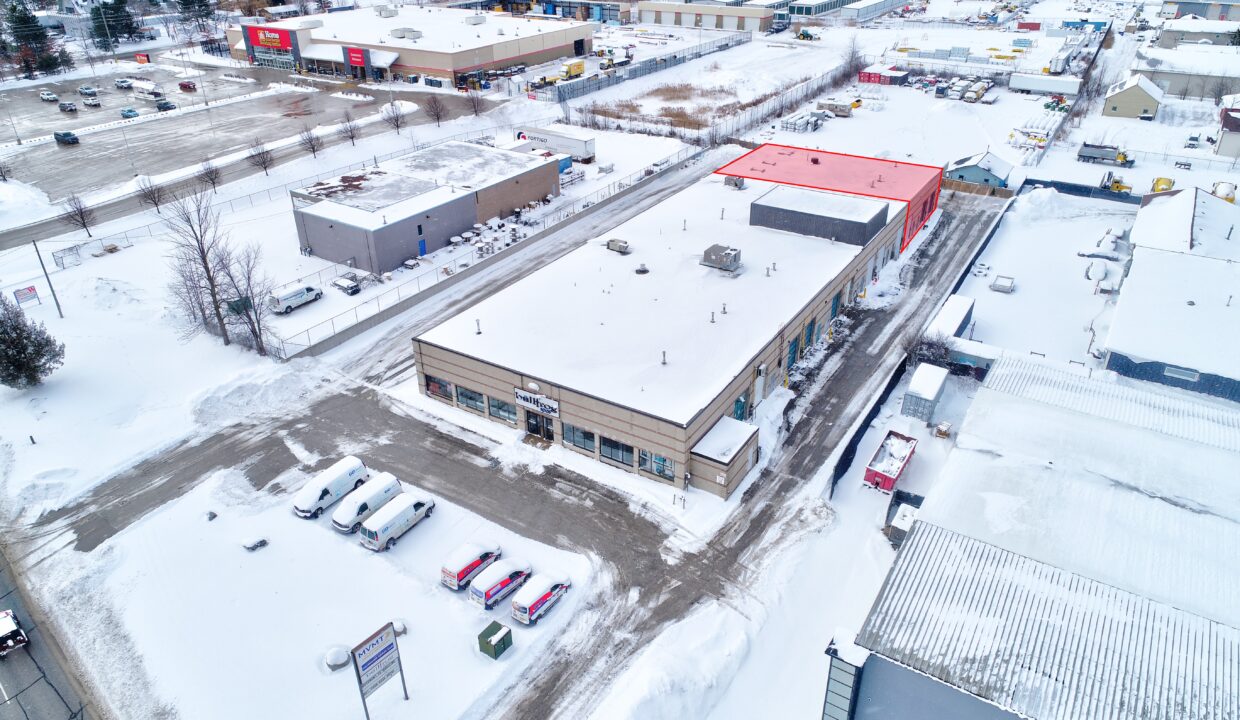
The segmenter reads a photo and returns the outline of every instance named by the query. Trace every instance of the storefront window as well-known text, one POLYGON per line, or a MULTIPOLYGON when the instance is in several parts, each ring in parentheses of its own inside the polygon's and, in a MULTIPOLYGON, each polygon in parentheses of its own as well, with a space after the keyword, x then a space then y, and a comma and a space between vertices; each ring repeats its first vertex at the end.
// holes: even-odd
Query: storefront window
POLYGON ((435 376, 426 375, 425 379, 427 394, 450 400, 452 399, 452 384, 435 376))
POLYGON ((641 450, 639 457, 639 469, 658 475, 667 479, 675 479, 675 462, 660 455, 650 453, 645 450, 641 450))
POLYGON ((484 412, 484 398, 482 394, 472 390, 457 386, 456 391, 457 402, 466 407, 480 412, 484 412))
POLYGON ((604 437, 600 437, 600 452, 601 456, 619 463, 629 466, 633 466, 633 447, 612 439, 604 437))
POLYGON ((595 437, 594 433, 590 432, 569 424, 562 423, 564 442, 593 453, 595 448, 595 437))
POLYGON ((514 405, 495 398, 490 398, 489 405, 491 415, 511 423, 516 423, 517 419, 517 411, 514 405))

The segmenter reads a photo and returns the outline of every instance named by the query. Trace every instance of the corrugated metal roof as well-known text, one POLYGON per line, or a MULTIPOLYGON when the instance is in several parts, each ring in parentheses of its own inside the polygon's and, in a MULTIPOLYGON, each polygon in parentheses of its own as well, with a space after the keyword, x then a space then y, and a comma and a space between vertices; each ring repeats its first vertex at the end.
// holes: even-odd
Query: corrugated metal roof
POLYGON ((1240 452, 1240 413, 1223 402, 1214 402, 1205 397, 1182 397, 1174 390, 1155 388, 1149 389, 1087 377, 1031 360, 1005 356, 996 361, 986 377, 985 386, 998 391, 1051 405, 1085 413, 1235 452, 1240 452))
POLYGON ((1141 597, 918 520, 908 537, 856 641, 865 648, 1017 713, 1041 720, 1233 720, 1240 717, 1240 630, 1141 597))

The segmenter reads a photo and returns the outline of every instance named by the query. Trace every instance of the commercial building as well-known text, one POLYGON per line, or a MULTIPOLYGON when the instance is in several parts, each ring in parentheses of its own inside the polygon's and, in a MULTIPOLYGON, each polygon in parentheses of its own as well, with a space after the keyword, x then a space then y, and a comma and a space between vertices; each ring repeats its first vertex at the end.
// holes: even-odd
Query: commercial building
POLYGON ((1152 81, 1140 74, 1132 74, 1126 80, 1115 83, 1107 91, 1102 113, 1105 116, 1153 120, 1163 100, 1164 94, 1152 81))
POLYGON ((842 19, 849 20, 860 23, 865 22, 902 7, 906 4, 905 0, 858 0, 841 8, 839 15, 842 19))
POLYGON ((816 17, 840 8, 847 4, 850 0, 797 0, 788 5, 789 18, 816 17))
POLYGON ((1165 48, 1174 48, 1181 44, 1199 44, 1230 45, 1235 33, 1240 29, 1240 21, 1208 20, 1197 17, 1171 19, 1164 23, 1158 39, 1158 46, 1165 48))
POLYGON ((1240 401, 1240 305, 1234 296, 1240 285, 1240 207, 1198 188, 1149 195, 1138 214, 1129 238, 1134 248, 1130 269, 1120 288, 1119 298, 1105 343, 1107 368, 1127 376, 1240 401))
POLYGON ((732 6, 677 2, 655 2, 644 0, 636 4, 641 23, 742 31, 766 31, 773 21, 775 10, 770 7, 747 5, 732 6))
POLYGON ((856 638, 836 638, 824 716, 837 720, 895 718, 906 720, 1016 720, 1232 718, 1240 707, 1240 608, 1240 573, 1228 549, 1240 542, 1240 488, 1219 473, 1240 464, 1240 410, 1225 403, 1199 402, 1174 390, 1087 374, 1024 357, 998 359, 974 397, 933 488, 925 497, 884 584, 856 638))
POLYGON ((561 444, 603 462, 676 487, 692 486, 726 498, 757 462, 758 428, 750 422, 756 409, 812 345, 828 334, 831 322, 852 299, 864 293, 882 266, 896 256, 905 230, 907 203, 713 175, 413 339, 420 385, 430 397, 527 432, 541 442, 561 444), (548 313, 548 323, 532 329, 528 314, 536 307, 548 313))
POLYGON ((948 165, 945 170, 944 175, 950 179, 982 185, 987 185, 997 187, 1007 187, 1008 178, 1013 168, 1012 164, 988 151, 958 160, 948 165))
POLYGON ((1240 157, 1240 95, 1229 96, 1231 102, 1224 101, 1224 106, 1219 112, 1220 127, 1215 147, 1215 152, 1220 155, 1230 157, 1240 157))
POLYGON ((1165 93, 1174 96, 1212 99, 1228 93, 1240 82, 1240 46, 1183 45, 1174 49, 1150 48, 1144 49, 1132 66, 1132 71, 1145 77, 1165 93))
POLYGON ((825 190, 901 203, 906 207, 900 248, 901 252, 927 222, 937 207, 943 167, 881 159, 767 143, 716 170, 718 174, 820 190, 825 190))
POLYGON ((1164 2, 1158 16, 1164 18, 1181 18, 1189 15, 1211 20, 1226 20, 1240 16, 1240 0, 1198 0, 1188 1, 1170 0, 1164 2))
POLYGON ((410 79, 416 76, 429 76, 453 83, 464 73, 548 62, 559 58, 584 55, 591 51, 594 23, 554 18, 518 17, 508 14, 439 7, 383 6, 330 13, 263 24, 247 24, 228 29, 228 43, 234 58, 277 69, 338 73, 361 79, 410 79))
POLYGON ((408 258, 424 255, 446 246, 452 237, 468 231, 476 224, 512 214, 514 210, 559 194, 559 160, 539 154, 515 152, 479 144, 451 141, 291 192, 298 235, 303 252, 375 273, 389 272, 408 258))

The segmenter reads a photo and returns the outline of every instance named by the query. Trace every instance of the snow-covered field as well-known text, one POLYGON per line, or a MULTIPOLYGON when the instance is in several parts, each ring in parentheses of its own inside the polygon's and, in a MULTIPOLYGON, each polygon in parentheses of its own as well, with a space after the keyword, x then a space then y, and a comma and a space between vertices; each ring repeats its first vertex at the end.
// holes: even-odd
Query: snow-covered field
MULTIPOLYGON (((396 679, 370 698, 372 717, 455 717, 493 702, 502 685, 539 659, 539 651, 562 632, 572 615, 590 595, 591 564, 588 558, 529 541, 443 500, 389 552, 374 553, 334 530, 327 515, 314 522, 293 515, 288 495, 254 490, 240 472, 223 471, 89 554, 62 553, 55 564, 32 571, 40 594, 55 608, 70 636, 102 640, 77 646, 123 717, 155 717, 162 705, 181 718, 262 717, 348 717, 361 711, 352 667, 330 672, 324 660, 334 650, 352 648, 388 621, 400 621, 409 631, 398 641, 411 700, 405 704, 396 679), (499 543, 505 557, 527 561, 534 571, 566 574, 574 585, 538 626, 526 627, 508 617, 508 602, 489 612, 439 583, 442 560, 459 544, 480 540, 499 543), (478 652, 477 635, 494 619, 514 628, 514 646, 496 662, 478 652), (133 682, 129 648, 136 648, 149 683, 133 682), (241 545, 265 537, 270 545, 250 554, 241 545)), ((275 482, 295 488, 303 480, 300 472, 282 474, 275 482)))
POLYGON ((1118 235, 1131 227, 1138 206, 1119 202, 1067 196, 1045 187, 1019 195, 958 293, 975 299, 973 339, 1020 353, 1037 353, 1055 360, 1099 365, 1088 351, 1099 348, 1114 310, 1114 296, 1094 291, 1100 280, 1118 285, 1126 254, 1117 255, 1118 261, 1080 257, 1078 253, 1100 252, 1098 243, 1109 230, 1118 235), (1015 291, 1009 294, 990 290, 989 285, 998 274, 1015 278, 1015 291))

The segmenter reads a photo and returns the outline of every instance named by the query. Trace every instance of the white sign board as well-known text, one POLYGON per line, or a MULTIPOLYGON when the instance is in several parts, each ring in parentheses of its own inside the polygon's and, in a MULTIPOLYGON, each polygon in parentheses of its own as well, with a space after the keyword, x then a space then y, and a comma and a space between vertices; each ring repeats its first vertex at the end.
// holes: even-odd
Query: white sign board
POLYGON ((36 289, 33 285, 28 287, 22 288, 13 291, 14 297, 16 302, 19 307, 25 303, 35 301, 41 302, 36 289))
MULTIPOLYGON (((366 699, 387 681, 399 673, 404 687, 404 677, 399 655, 396 633, 392 623, 388 623, 362 643, 352 649, 352 658, 367 719, 369 715, 366 699)), ((407 687, 405 687, 405 699, 408 699, 407 687)))
POLYGON ((545 415, 553 417, 559 417, 559 406, 558 401, 553 400, 543 395, 526 391, 519 388, 514 388, 515 398, 517 404, 545 415))

